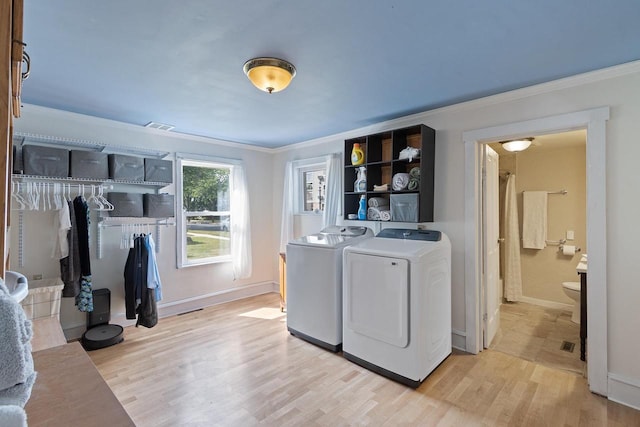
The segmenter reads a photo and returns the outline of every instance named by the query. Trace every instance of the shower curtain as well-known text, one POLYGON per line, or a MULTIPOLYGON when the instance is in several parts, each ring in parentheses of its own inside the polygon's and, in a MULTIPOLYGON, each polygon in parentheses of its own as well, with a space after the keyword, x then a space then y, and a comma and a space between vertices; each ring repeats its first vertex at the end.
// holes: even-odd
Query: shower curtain
POLYGON ((522 294, 521 263, 520 256, 520 240, 516 192, 515 175, 511 174, 508 179, 506 189, 505 199, 504 220, 505 239, 504 242, 504 296, 507 301, 517 301, 521 298, 522 294))

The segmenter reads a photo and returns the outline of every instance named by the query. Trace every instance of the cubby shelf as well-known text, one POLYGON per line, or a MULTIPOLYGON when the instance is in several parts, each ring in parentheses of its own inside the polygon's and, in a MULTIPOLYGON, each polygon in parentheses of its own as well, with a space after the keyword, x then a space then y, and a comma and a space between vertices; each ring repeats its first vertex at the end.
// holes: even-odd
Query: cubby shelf
POLYGON ((415 222, 433 222, 435 146, 435 130, 425 125, 413 126, 345 140, 344 189, 344 218, 348 220, 348 215, 357 213, 360 197, 364 194, 367 200, 372 197, 383 197, 389 199, 398 194, 406 195, 417 194, 417 217, 415 222), (413 167, 418 167, 420 171, 419 185, 417 190, 409 190, 405 189, 397 191, 392 189, 392 180, 394 175, 398 173, 408 173, 413 167), (354 186, 357 176, 357 171, 360 166, 365 166, 367 177, 367 189, 366 193, 354 191, 354 186), (365 163, 355 166, 351 164, 351 154, 353 147, 357 142, 365 152, 365 163), (411 159, 399 159, 400 152, 407 147, 420 148, 420 155, 411 159), (374 185, 389 184, 389 191, 373 191, 374 185))

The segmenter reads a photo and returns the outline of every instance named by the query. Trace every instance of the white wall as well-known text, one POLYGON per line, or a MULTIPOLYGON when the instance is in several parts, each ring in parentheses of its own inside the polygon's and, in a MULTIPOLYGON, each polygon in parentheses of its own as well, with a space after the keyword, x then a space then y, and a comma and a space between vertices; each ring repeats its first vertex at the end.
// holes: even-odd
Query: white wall
MULTIPOLYGON (((633 389, 640 406, 640 365, 635 360, 640 351, 640 339, 636 332, 640 327, 640 318, 637 314, 637 304, 640 300, 640 289, 635 279, 640 228, 637 224, 640 213, 640 190, 637 164, 640 156, 640 63, 636 62, 622 66, 440 109, 301 144, 286 151, 278 152, 274 160, 274 183, 281 186, 283 165, 286 159, 340 149, 343 139, 384 130, 422 123, 436 129, 435 222, 428 225, 449 234, 452 244, 452 320, 454 330, 465 332, 464 268, 465 264, 464 181, 465 157, 462 134, 466 131, 573 112, 603 106, 611 106, 611 118, 607 124, 607 227, 608 353, 609 372, 633 389)), ((279 196, 274 194, 274 219, 279 216, 279 196)), ((598 242, 587 242, 590 247, 598 242)))
MULTIPOLYGON (((274 244, 272 229, 266 225, 273 223, 272 195, 272 155, 269 151, 248 146, 154 130, 25 104, 22 117, 15 122, 15 131, 86 140, 115 145, 156 149, 171 152, 170 159, 176 151, 244 160, 250 192, 253 275, 247 279, 234 281, 230 262, 176 269, 176 238, 175 227, 162 227, 158 260, 163 286, 163 300, 160 305, 160 313, 170 313, 178 305, 197 307, 199 298, 210 297, 240 288, 239 295, 273 289, 273 279, 276 273, 273 260, 277 259, 277 254, 272 257, 274 244)), ((22 272, 30 278, 35 274, 42 274, 46 277, 59 276, 58 262, 50 258, 53 217, 51 212, 24 212, 25 243, 23 268, 18 268, 18 214, 14 211, 11 218, 11 268, 22 272)), ((124 310, 124 283, 123 274, 127 251, 119 249, 120 228, 106 228, 103 234, 103 259, 96 259, 95 243, 96 215, 92 214, 91 256, 93 288, 110 288, 114 323, 122 323, 124 310)), ((65 298, 62 305, 61 320, 64 330, 85 325, 85 316, 74 308, 73 298, 65 298)), ((173 184, 161 191, 173 193, 173 184)), ((128 186, 126 191, 137 189, 128 186)))

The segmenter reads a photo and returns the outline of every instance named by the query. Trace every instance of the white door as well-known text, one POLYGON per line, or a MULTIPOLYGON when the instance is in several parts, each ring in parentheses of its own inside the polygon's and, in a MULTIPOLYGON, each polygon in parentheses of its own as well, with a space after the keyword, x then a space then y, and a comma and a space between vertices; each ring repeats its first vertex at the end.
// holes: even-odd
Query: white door
POLYGON ((489 347, 500 325, 500 316, 501 292, 499 279, 500 275, 499 270, 500 249, 499 240, 499 177, 498 154, 486 144, 485 176, 483 196, 484 208, 484 219, 483 223, 484 233, 485 256, 484 263, 484 309, 483 313, 484 321, 484 348, 489 347))

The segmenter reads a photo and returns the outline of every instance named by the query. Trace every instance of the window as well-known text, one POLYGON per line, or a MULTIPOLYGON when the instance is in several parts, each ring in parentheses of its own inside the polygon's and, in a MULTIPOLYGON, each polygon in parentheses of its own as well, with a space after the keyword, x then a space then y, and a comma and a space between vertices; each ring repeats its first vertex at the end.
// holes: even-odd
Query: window
POLYGON ((178 190, 183 209, 179 209, 179 246, 178 263, 179 267, 204 264, 231 260, 231 240, 230 225, 231 221, 230 188, 232 165, 206 161, 179 159, 178 164, 179 169, 178 190))
POLYGON ((296 181, 297 185, 296 188, 297 206, 296 213, 301 214, 322 214, 325 208, 326 192, 326 162, 309 164, 306 162, 300 162, 295 167, 296 181))

